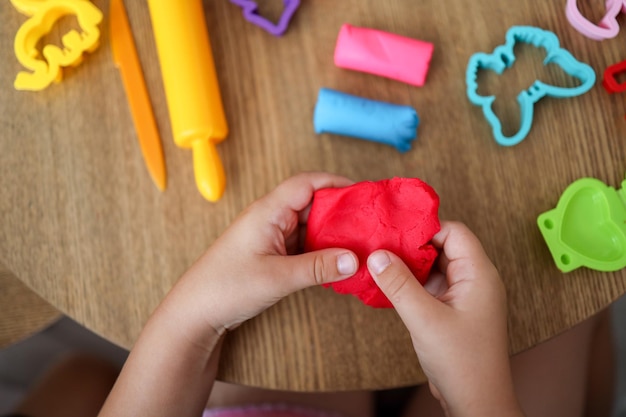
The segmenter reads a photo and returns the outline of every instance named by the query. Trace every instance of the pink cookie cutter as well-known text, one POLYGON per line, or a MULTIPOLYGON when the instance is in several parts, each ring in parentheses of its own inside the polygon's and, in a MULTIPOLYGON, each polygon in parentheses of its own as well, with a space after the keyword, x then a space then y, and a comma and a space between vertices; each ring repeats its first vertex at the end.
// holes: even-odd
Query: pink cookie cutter
POLYGON ((617 16, 621 13, 626 13, 626 0, 606 0, 605 4, 606 12, 604 16, 598 24, 594 24, 582 15, 577 5, 577 0, 568 0, 566 7, 566 15, 570 23, 575 29, 588 38, 598 41, 613 38, 619 33, 619 25, 617 21, 617 16))
POLYGON ((352 26, 345 23, 341 28, 337 41, 334 57, 335 65, 339 67, 373 74, 397 80, 416 86, 422 86, 425 82, 434 48, 432 43, 421 41, 382 31, 352 26))

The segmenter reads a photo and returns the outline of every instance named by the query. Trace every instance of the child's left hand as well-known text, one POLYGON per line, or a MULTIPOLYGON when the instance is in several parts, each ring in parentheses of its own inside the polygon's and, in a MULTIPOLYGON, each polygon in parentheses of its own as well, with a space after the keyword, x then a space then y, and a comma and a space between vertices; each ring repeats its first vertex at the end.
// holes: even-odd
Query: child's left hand
POLYGON ((208 325, 220 334, 257 315, 289 294, 306 287, 338 281, 354 274, 358 267, 358 259, 354 253, 346 249, 327 249, 303 254, 299 254, 311 202, 315 191, 322 188, 347 186, 353 182, 345 178, 321 173, 309 173, 293 177, 280 184, 276 189, 247 208, 224 233, 184 275, 166 299, 166 304, 178 309, 184 309, 183 316, 186 322, 202 323, 206 333, 208 325))

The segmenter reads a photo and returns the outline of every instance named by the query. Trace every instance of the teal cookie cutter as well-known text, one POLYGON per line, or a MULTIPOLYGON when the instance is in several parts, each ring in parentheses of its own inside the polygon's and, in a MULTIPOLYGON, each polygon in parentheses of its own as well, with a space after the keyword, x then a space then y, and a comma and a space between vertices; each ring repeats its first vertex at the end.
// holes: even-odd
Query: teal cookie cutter
POLYGON ((595 83, 596 77, 594 70, 590 66, 575 59, 569 51, 560 47, 559 39, 553 32, 530 26, 513 26, 506 33, 506 43, 495 48, 492 54, 479 52, 470 57, 466 73, 467 96, 474 105, 481 106, 485 117, 492 128, 493 134, 497 143, 503 146, 513 146, 522 141, 528 134, 532 126, 534 111, 534 105, 537 101, 546 96, 561 98, 573 97, 583 94, 591 89, 595 83), (568 74, 582 82, 578 87, 558 87, 536 80, 528 89, 521 91, 517 97, 521 112, 520 130, 509 138, 503 134, 501 121, 491 108, 496 96, 482 96, 477 93, 478 86, 477 79, 479 69, 488 69, 500 74, 515 63, 514 45, 519 42, 526 43, 546 49, 547 55, 543 62, 544 66, 551 63, 557 64, 568 74))
POLYGON ((581 266, 600 271, 616 271, 626 267, 626 189, 626 180, 622 181, 621 188, 617 190, 594 178, 582 178, 569 185, 561 196, 555 208, 539 215, 536 221, 558 268, 563 272, 569 272, 581 266))

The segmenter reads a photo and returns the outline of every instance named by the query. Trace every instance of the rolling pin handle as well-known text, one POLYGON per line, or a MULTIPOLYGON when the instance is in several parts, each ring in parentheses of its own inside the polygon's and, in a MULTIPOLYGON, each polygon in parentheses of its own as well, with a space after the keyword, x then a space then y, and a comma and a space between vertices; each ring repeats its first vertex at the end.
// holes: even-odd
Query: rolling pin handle
POLYGON ((225 174, 224 169, 215 145, 212 141, 205 139, 199 139, 194 141, 192 146, 193 154, 193 161, 195 178, 197 187, 203 197, 212 202, 218 201, 221 197, 225 188, 225 174))

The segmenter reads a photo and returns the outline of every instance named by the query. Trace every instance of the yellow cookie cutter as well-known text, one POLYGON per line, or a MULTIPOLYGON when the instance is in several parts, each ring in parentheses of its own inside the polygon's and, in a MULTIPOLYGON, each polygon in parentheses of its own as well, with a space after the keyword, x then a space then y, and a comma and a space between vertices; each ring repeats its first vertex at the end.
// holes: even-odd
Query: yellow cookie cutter
POLYGON ((33 72, 22 71, 18 73, 14 83, 15 89, 37 91, 44 89, 53 82, 61 82, 63 73, 60 67, 75 66, 81 63, 84 52, 92 52, 98 47, 100 32, 97 26, 103 19, 103 13, 88 0, 10 0, 14 7, 21 13, 30 17, 19 29, 15 37, 14 50, 18 61, 26 68, 33 72), (64 16, 74 14, 83 33, 72 30, 62 36, 62 48, 50 44, 43 46, 41 55, 37 46, 42 37, 49 33, 54 24, 64 16))

